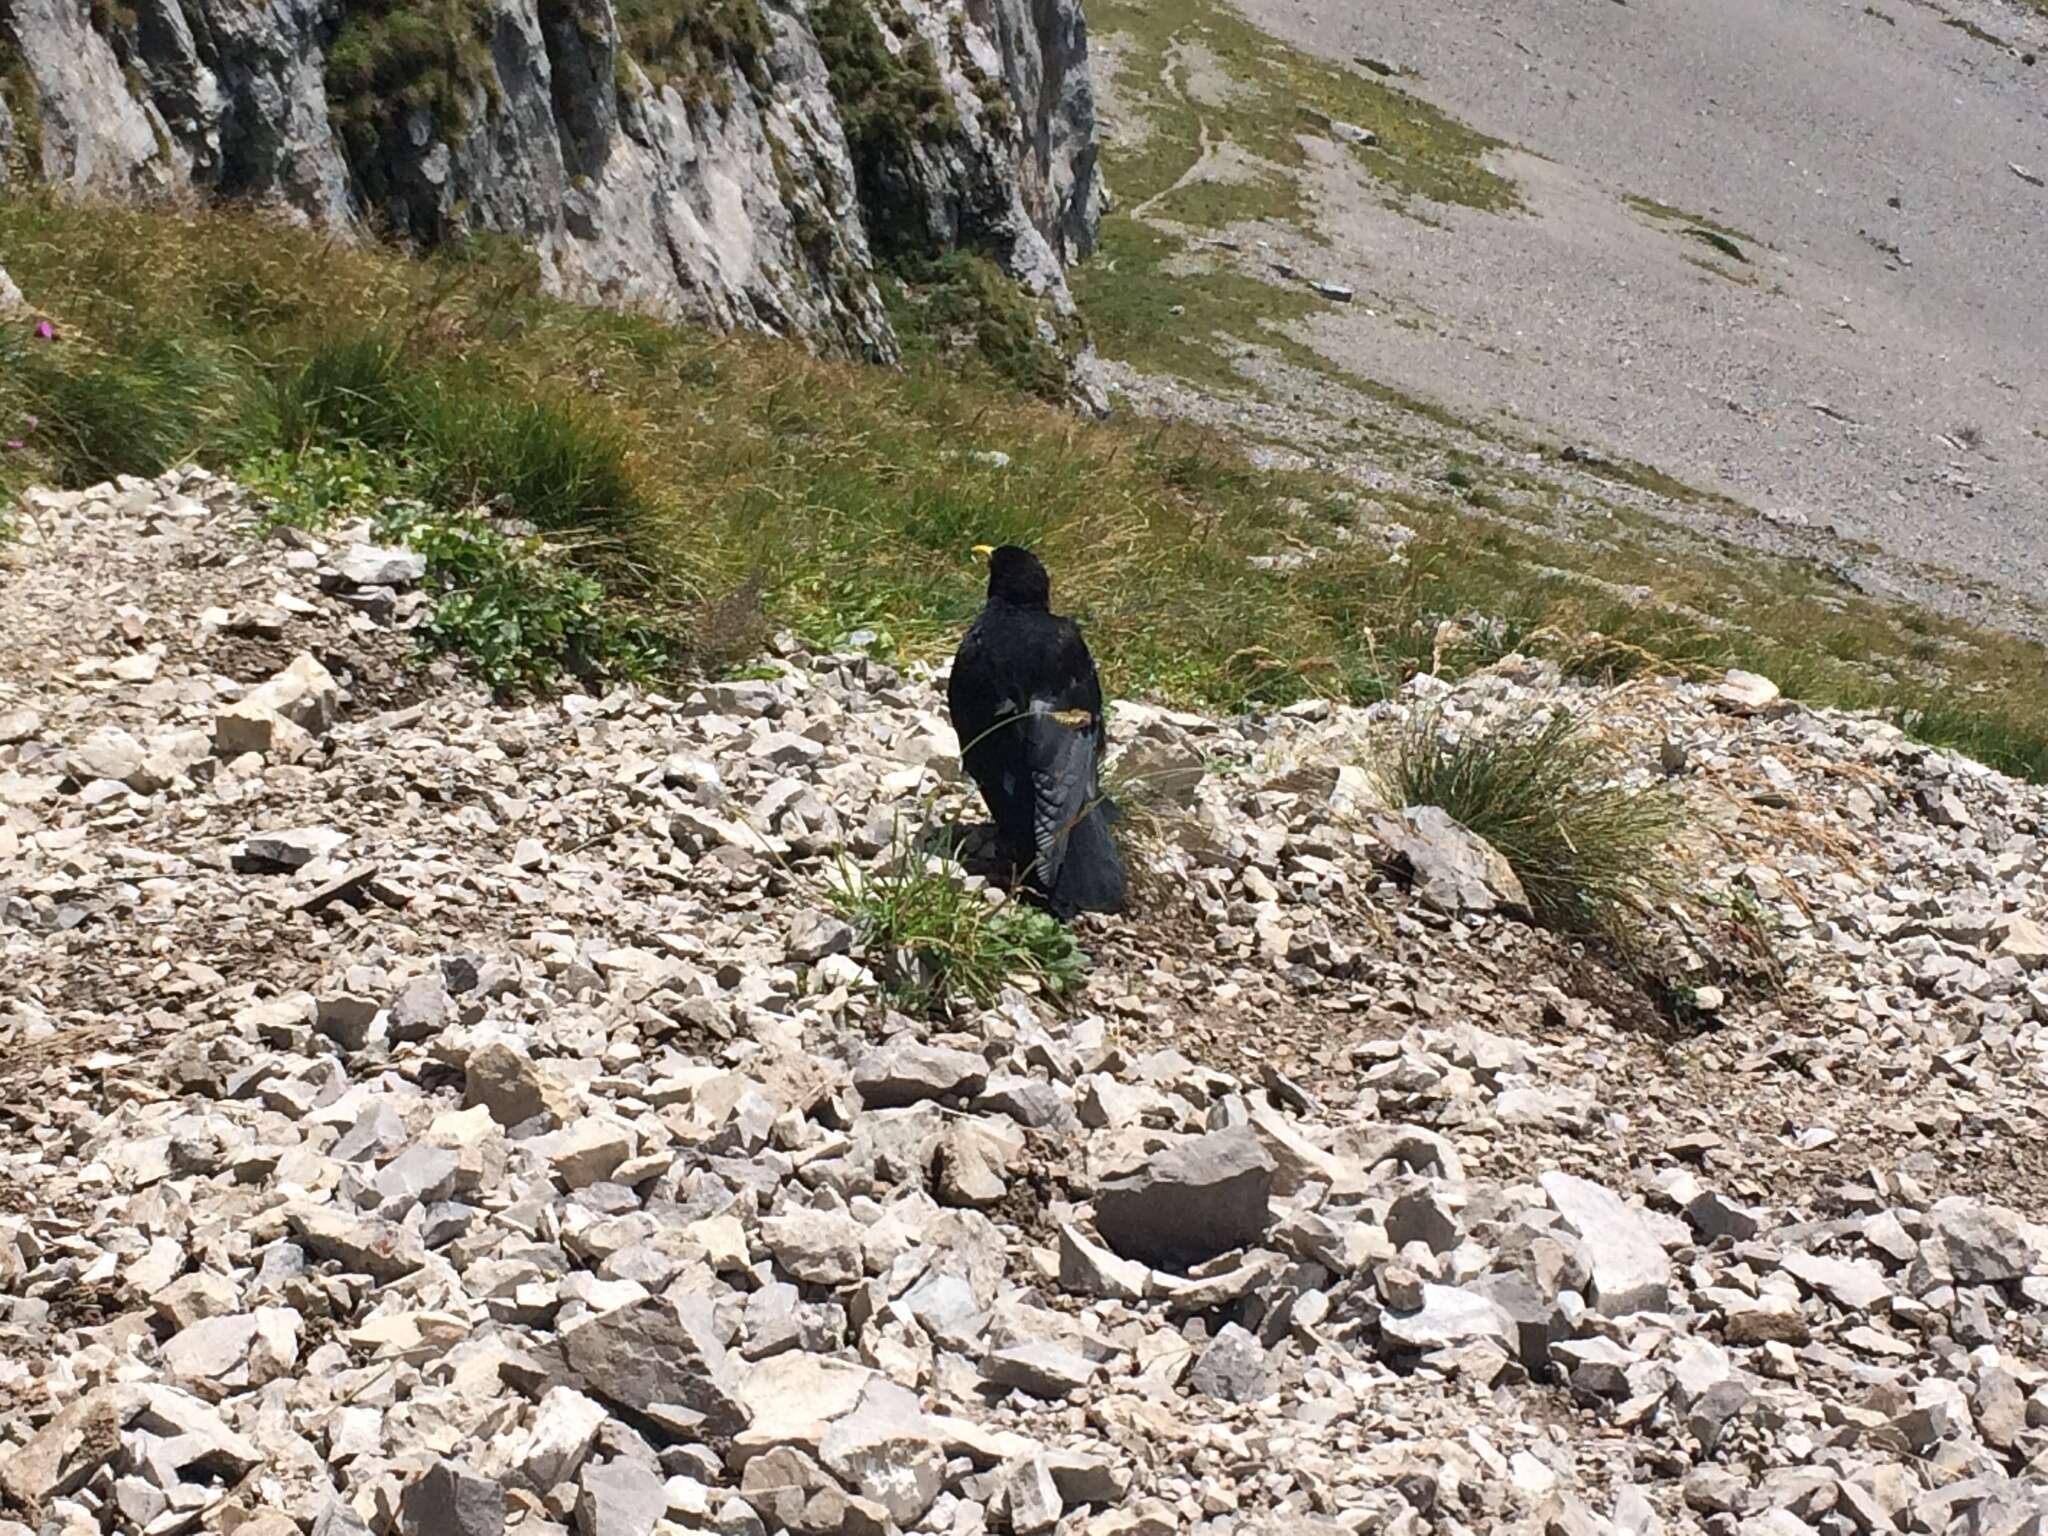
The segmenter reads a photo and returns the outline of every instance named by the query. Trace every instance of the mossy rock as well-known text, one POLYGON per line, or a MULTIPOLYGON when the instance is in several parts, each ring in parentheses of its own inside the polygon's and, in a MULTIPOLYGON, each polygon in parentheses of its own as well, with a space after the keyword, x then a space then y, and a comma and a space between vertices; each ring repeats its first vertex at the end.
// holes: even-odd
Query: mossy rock
POLYGON ((618 0, 617 11, 622 53, 639 63, 655 86, 673 85, 689 102, 712 102, 721 112, 731 109, 735 74, 761 93, 773 84, 767 61, 775 37, 758 0, 618 0))

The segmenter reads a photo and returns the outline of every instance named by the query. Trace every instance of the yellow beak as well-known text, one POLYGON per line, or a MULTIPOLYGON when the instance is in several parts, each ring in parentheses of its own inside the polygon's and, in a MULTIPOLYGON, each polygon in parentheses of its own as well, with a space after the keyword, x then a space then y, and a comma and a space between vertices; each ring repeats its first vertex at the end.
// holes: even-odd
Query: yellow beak
POLYGON ((985 544, 978 544, 972 547, 972 552, 977 556, 984 558, 993 554, 995 547, 985 544))

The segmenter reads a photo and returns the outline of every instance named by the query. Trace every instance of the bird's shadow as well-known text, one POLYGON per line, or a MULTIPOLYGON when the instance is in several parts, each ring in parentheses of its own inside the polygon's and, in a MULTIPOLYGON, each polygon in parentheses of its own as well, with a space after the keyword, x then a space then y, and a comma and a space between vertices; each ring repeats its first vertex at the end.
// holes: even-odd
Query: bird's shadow
POLYGON ((925 822, 912 835, 910 846, 921 855, 947 858, 960 865, 969 875, 983 877, 998 885, 1008 886, 1013 882, 1015 871, 1004 855, 995 825, 988 820, 960 820, 938 817, 925 822))

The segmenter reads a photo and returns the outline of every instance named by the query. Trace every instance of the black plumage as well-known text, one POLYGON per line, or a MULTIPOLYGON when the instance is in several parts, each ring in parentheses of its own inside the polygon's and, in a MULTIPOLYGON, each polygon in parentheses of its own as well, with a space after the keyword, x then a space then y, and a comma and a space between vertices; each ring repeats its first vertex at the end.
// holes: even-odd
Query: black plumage
POLYGON ((956 653, 947 698, 965 766, 980 788, 994 820, 1004 857, 1062 919, 1083 911, 1120 911, 1125 897, 1125 873, 1106 824, 1115 809, 1102 793, 1098 775, 1107 740, 1101 689, 1092 657, 1074 621, 1050 612, 1050 580, 1042 563, 1026 549, 1006 545, 990 553, 987 601, 956 653))

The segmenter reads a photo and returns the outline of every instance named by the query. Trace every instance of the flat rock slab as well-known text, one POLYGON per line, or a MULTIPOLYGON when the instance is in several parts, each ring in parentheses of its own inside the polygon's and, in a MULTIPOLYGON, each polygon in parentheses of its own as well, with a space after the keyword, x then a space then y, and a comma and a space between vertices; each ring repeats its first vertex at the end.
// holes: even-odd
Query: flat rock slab
POLYGON ((1555 1171, 1542 1174, 1538 1181, 1566 1226, 1579 1237, 1592 1272, 1590 1299, 1602 1313, 1612 1318, 1642 1311, 1660 1311, 1669 1308, 1673 1266, 1642 1215, 1604 1186, 1570 1174, 1555 1171))
POLYGON ((1421 806, 1374 818, 1373 830, 1410 870, 1417 897, 1445 913, 1482 915, 1504 910, 1527 911, 1528 903, 1523 886, 1506 858, 1493 846, 1436 806, 1421 806))
POLYGON ((1258 1242, 1268 1228, 1275 1163, 1256 1135, 1245 1127, 1186 1139, 1155 1154, 1142 1168, 1104 1182, 1096 1197, 1096 1226, 1105 1243, 1120 1256, 1153 1265, 1182 1268, 1258 1242))

